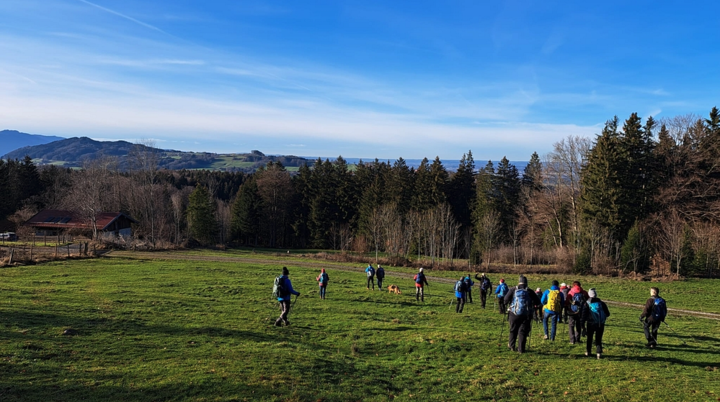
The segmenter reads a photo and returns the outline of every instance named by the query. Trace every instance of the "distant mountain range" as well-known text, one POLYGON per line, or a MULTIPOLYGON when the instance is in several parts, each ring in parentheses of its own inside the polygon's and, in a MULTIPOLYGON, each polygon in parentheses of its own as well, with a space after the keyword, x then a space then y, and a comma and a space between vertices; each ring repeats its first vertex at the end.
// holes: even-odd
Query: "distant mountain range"
MULTIPOLYGON (((141 153, 154 153, 157 157, 158 167, 162 169, 201 169, 251 172, 270 162, 280 162, 291 171, 306 163, 312 165, 312 161, 301 157, 293 156, 267 156, 258 150, 245 154, 218 154, 202 152, 186 152, 153 148, 124 141, 96 141, 86 137, 67 138, 38 136, 37 137, 58 139, 42 142, 36 142, 37 145, 23 146, 5 153, 2 159, 22 159, 27 155, 37 164, 51 164, 66 167, 81 167, 85 164, 102 157, 111 157, 116 158, 119 170, 127 170, 131 168, 136 154, 141 153)), ((0 135, 7 132, 13 134, 24 134, 4 130, 0 135)), ((36 136, 25 134, 31 138, 36 136)))
POLYGON ((65 139, 62 137, 38 135, 24 133, 14 130, 2 130, 0 133, 0 155, 3 155, 22 147, 46 144, 52 142, 65 139))

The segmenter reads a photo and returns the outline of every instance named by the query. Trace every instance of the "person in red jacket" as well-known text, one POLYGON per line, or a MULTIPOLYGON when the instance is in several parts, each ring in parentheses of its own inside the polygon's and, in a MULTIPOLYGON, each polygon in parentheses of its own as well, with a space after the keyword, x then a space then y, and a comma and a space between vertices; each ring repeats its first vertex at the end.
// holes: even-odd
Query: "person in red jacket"
POLYGON ((565 305, 568 316, 568 321, 570 344, 575 344, 581 341, 580 340, 582 327, 580 321, 580 315, 586 301, 589 297, 587 292, 582 287, 579 281, 574 281, 571 288, 568 293, 568 297, 565 301, 565 305))
POLYGON ((428 284, 427 280, 423 272, 423 268, 419 268, 419 272, 413 278, 415 282, 416 290, 416 301, 424 301, 424 286, 428 284))

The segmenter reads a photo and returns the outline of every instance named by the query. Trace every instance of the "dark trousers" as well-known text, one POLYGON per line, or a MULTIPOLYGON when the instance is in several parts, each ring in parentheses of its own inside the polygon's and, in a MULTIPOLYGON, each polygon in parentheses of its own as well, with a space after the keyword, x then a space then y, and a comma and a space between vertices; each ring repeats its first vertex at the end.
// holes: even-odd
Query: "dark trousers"
POLYGON ((500 298, 497 298, 499 310, 500 315, 501 314, 505 314, 506 312, 506 305, 503 297, 498 297, 500 298))
POLYGON ((326 290, 326 286, 320 286, 319 290, 321 299, 325 299, 326 290))
POLYGON ((378 289, 382 290, 383 286, 382 287, 383 279, 385 278, 378 277, 377 280, 378 289))
POLYGON ((660 322, 654 322, 644 321, 644 330, 645 336, 649 345, 657 345, 658 329, 660 326, 660 322))
POLYGON ((470 288, 469 288, 466 293, 466 301, 470 302, 468 303, 473 303, 472 293, 472 289, 470 288))
POLYGON ((368 289, 372 286, 373 291, 375 288, 374 280, 374 276, 370 276, 368 277, 367 278, 367 287, 368 289))
POLYGON ((291 303, 288 299, 288 301, 282 300, 283 301, 279 301, 281 313, 280 317, 276 320, 275 325, 280 327, 281 323, 285 323, 285 325, 289 325, 288 316, 290 311, 291 303))
POLYGON ((591 353, 591 349, 593 342, 593 337, 595 337, 596 353, 599 354, 603 353, 602 346, 602 340, 604 332, 604 324, 595 324, 587 323, 587 330, 586 334, 587 336, 586 347, 586 351, 589 355, 591 353))
POLYGON ((529 337, 531 332, 532 316, 530 315, 522 315, 518 316, 510 312, 509 317, 509 341, 508 345, 512 350, 516 350, 520 353, 524 353, 526 349, 526 342, 529 337), (518 344, 516 349, 516 339, 518 344))
POLYGON ((480 289, 481 305, 482 308, 484 309, 486 305, 487 291, 487 290, 480 289))
POLYGON ((462 297, 457 297, 456 313, 462 313, 464 306, 465 302, 465 298, 464 296, 462 297))
POLYGON ((571 343, 575 343, 580 342, 581 332, 580 318, 579 315, 568 315, 568 319, 569 337, 571 343))

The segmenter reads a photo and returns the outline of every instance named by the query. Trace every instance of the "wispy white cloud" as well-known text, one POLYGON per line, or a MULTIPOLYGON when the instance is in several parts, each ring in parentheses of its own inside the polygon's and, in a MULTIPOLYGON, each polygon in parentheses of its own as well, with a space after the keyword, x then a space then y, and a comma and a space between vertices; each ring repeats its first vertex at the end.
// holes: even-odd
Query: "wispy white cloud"
POLYGON ((77 0, 86 4, 96 8, 115 15, 130 21, 147 28, 164 34, 168 34, 168 33, 157 27, 116 11, 99 5, 86 0, 77 0))

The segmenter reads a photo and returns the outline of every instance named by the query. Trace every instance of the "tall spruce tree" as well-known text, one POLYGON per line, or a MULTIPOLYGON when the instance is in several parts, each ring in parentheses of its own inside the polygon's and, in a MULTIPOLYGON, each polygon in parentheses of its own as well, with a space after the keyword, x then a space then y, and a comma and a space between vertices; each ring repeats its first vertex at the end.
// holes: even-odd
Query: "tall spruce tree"
POLYGON ((495 209, 500 214, 501 228, 501 236, 507 240, 517 217, 516 213, 520 203, 521 183, 518 170, 515 166, 511 164, 507 158, 503 157, 497 167, 493 182, 495 197, 494 201, 495 209))
POLYGON ((203 245, 209 245, 214 243, 217 230, 217 223, 215 219, 215 203, 208 191, 204 186, 197 186, 190 196, 187 211, 188 220, 190 228, 190 233, 193 238, 203 245))
POLYGON ((468 153, 463 155, 461 159, 457 170, 452 176, 449 183, 448 199, 452 208, 454 216, 461 226, 460 231, 464 230, 472 225, 472 215, 471 210, 474 203, 475 193, 475 179, 474 174, 475 166, 471 150, 468 153))
POLYGON ((241 185, 232 207, 231 230, 233 238, 241 240, 248 246, 252 241, 256 246, 259 233, 260 217, 262 210, 262 201, 258 191, 256 180, 251 178, 241 185))

